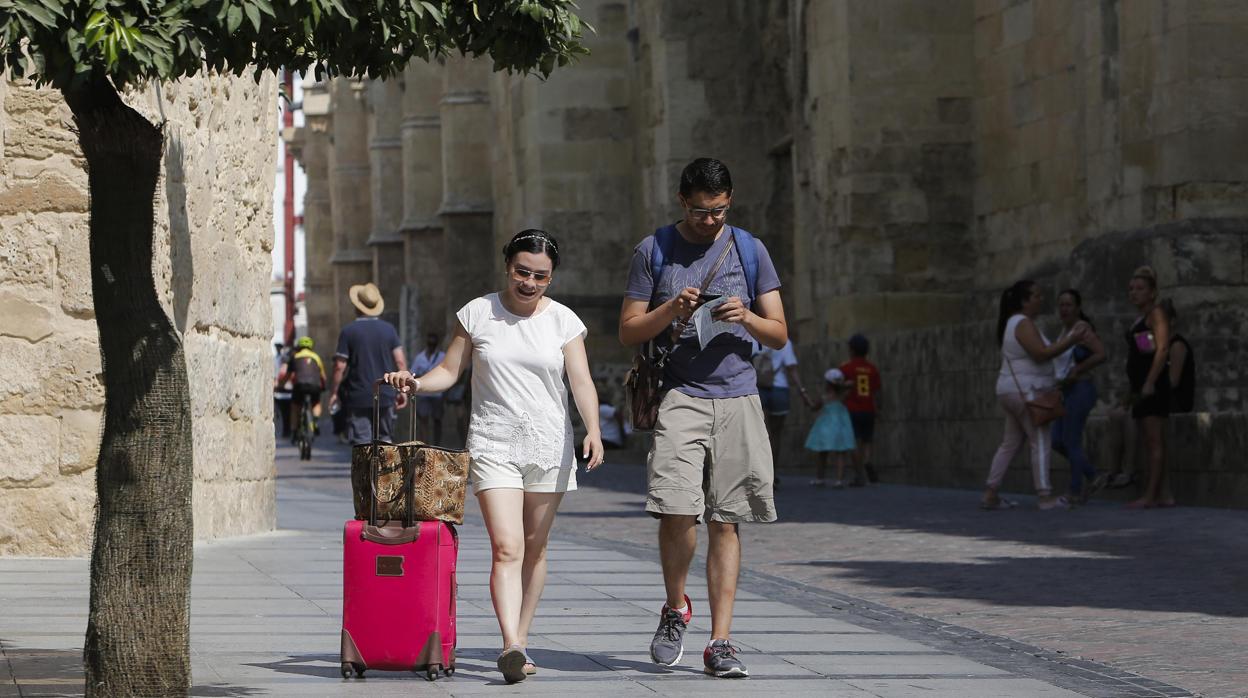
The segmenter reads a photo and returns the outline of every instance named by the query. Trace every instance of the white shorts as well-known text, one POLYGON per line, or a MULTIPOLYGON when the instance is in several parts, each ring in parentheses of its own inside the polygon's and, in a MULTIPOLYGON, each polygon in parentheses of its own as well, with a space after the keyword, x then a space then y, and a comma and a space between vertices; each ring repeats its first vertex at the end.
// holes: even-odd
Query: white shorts
POLYGON ((535 465, 522 466, 510 463, 501 463, 492 459, 473 457, 470 463, 469 479, 472 484, 474 495, 488 489, 503 488, 521 489, 527 492, 550 493, 561 493, 576 490, 575 465, 564 468, 554 468, 547 470, 535 465))

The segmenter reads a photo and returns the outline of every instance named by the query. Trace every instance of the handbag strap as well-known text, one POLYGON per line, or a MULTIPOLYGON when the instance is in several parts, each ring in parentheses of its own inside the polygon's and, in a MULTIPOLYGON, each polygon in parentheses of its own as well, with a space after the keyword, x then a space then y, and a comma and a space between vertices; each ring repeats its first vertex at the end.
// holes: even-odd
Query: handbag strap
MULTIPOLYGON (((704 294, 722 266, 728 255, 735 247, 735 236, 732 232, 731 226, 725 225, 724 232, 729 235, 729 239, 714 264, 710 267, 699 288, 699 295, 704 294)), ((670 330, 673 337, 673 343, 660 351, 657 365, 661 367, 665 364, 669 354, 675 347, 677 341, 688 325, 692 318, 692 313, 689 317, 683 318, 670 330)), ((656 292, 658 281, 655 278, 656 292)))
POLYGON ((1021 398, 1025 404, 1027 401, 1026 396, 1016 375, 1012 366, 1012 362, 1006 354, 1003 346, 1003 357, 1006 363, 1021 398))
MULTIPOLYGON (((382 443, 379 439, 379 431, 378 427, 380 420, 379 398, 381 386, 387 382, 383 379, 379 379, 374 382, 372 440, 370 444, 370 491, 369 525, 377 525, 376 506, 378 499, 376 489, 378 456, 382 443)), ((404 485, 407 508, 405 517, 404 526, 409 528, 414 525, 414 502, 415 468, 406 468, 404 485)), ((411 396, 409 407, 411 426, 411 433, 415 434, 416 410, 414 401, 415 397, 411 396)))
MULTIPOLYGON (((381 387, 386 384, 385 378, 377 379, 374 383, 372 433, 372 438, 371 442, 375 445, 381 443, 379 439, 380 407, 379 403, 381 387)), ((417 412, 415 404, 416 395, 409 395, 409 433, 414 437, 416 433, 416 422, 417 412)))

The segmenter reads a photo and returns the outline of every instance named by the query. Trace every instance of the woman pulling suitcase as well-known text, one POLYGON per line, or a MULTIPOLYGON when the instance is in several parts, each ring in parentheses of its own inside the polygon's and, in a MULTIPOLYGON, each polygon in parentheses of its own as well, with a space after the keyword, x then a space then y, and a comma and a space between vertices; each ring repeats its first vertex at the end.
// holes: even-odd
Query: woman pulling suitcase
POLYGON ((507 683, 519 682, 537 670, 526 652, 528 635, 543 588, 546 574, 546 545, 562 494, 575 489, 576 454, 564 381, 565 371, 577 409, 588 431, 580 449, 590 471, 603 462, 597 395, 589 369, 584 340, 587 328, 570 309, 545 295, 559 261, 559 248, 551 234, 530 228, 519 233, 504 247, 507 281, 503 290, 471 300, 457 312, 457 327, 442 363, 418 378, 406 371, 385 374, 385 381, 408 394, 435 393, 448 390, 471 360, 472 402, 467 447, 472 457, 468 477, 478 498, 492 546, 490 589, 504 644, 497 665, 507 683))

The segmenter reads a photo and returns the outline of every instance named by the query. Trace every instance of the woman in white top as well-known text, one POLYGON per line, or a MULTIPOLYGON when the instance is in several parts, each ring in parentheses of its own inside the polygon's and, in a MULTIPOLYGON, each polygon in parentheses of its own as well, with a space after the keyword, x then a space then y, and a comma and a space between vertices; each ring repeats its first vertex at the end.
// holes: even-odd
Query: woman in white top
POLYGON ((474 299, 458 310, 454 336, 442 363, 417 379, 405 371, 386 374, 385 379, 405 393, 435 393, 450 388, 471 361, 472 408, 467 444, 471 459, 469 475, 491 540, 493 556, 490 589, 505 648, 498 658, 498 667, 509 684, 537 671, 526 652, 528 634, 545 582, 547 540, 563 493, 576 488, 574 445, 564 378, 565 373, 587 433, 580 449, 590 471, 603 462, 597 394, 590 374, 584 341, 586 327, 569 308, 544 296, 559 260, 558 244, 547 232, 531 229, 520 232, 503 248, 507 279, 504 290, 474 299))
POLYGON ((998 491, 1010 463, 1025 440, 1029 443, 1033 480, 1039 498, 1038 507, 1044 510, 1067 506, 1065 498, 1053 496, 1049 476, 1051 438, 1049 429, 1034 424, 1024 403, 1038 393, 1056 388, 1058 383, 1051 360, 1084 339, 1087 329, 1087 323, 1077 323, 1059 342, 1050 344, 1033 321, 1043 307, 1044 296, 1033 280, 1022 280, 1009 287, 1001 296, 998 329, 998 339, 1002 353, 1002 361, 996 386, 997 401, 1006 415, 1003 441, 993 459, 981 504, 984 509, 1011 508, 1014 503, 1000 496, 998 491))

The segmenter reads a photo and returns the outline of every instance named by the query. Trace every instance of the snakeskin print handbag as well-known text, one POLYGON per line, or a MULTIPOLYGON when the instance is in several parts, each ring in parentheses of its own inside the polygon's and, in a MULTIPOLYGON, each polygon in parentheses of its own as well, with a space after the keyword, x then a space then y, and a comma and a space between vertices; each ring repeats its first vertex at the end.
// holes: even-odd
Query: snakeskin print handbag
MULTIPOLYGON (((470 454, 467 450, 444 448, 416 441, 393 444, 377 441, 375 424, 379 421, 379 390, 382 380, 375 385, 374 406, 374 442, 352 447, 352 476, 355 519, 404 522, 437 520, 462 525, 470 454), (404 494, 410 490, 412 509, 408 510, 408 498, 404 494)), ((414 429, 416 408, 413 400, 410 409, 414 429)))

